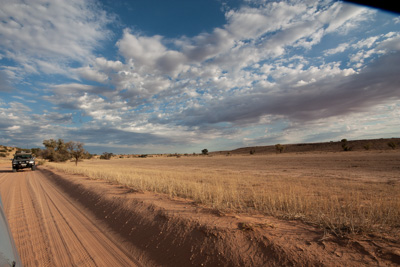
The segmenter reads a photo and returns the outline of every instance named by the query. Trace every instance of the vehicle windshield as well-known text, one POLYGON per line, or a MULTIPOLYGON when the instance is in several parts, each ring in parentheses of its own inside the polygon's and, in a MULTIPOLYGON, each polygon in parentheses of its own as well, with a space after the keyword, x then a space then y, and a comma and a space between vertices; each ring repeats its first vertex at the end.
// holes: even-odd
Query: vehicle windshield
POLYGON ((32 157, 32 155, 27 155, 29 154, 25 155, 17 155, 16 154, 15 159, 31 159, 32 157))

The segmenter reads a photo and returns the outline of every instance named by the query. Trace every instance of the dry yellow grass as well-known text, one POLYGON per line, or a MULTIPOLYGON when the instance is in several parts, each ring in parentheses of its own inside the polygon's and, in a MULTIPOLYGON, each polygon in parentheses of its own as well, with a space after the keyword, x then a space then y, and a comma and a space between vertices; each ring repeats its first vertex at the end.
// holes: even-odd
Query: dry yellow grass
POLYGON ((197 203, 223 211, 231 211, 272 215, 280 218, 297 219, 323 227, 338 235, 361 232, 386 232, 397 231, 400 227, 400 180, 399 175, 400 157, 399 153, 358 152, 344 153, 298 154, 253 156, 160 158, 99 160, 90 160, 79 163, 77 167, 72 163, 50 163, 49 166, 68 173, 83 174, 93 179, 101 179, 126 185, 141 191, 150 191, 191 199, 197 203))

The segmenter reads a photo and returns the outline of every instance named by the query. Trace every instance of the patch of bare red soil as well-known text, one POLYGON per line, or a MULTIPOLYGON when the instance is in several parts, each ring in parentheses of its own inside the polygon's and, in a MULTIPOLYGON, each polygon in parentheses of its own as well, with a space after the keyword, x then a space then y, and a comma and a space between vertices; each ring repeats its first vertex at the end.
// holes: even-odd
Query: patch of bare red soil
POLYGON ((40 168, 44 174, 73 198, 81 203, 99 219, 106 224, 107 228, 119 235, 124 245, 146 266, 294 266, 398 266, 400 262, 400 241, 393 238, 380 238, 369 236, 358 236, 350 238, 338 238, 324 234, 323 230, 295 221, 284 221, 272 217, 235 214, 222 214, 195 204, 188 200, 176 199, 172 200, 160 194, 136 192, 130 188, 76 175, 68 175, 46 168, 40 168))

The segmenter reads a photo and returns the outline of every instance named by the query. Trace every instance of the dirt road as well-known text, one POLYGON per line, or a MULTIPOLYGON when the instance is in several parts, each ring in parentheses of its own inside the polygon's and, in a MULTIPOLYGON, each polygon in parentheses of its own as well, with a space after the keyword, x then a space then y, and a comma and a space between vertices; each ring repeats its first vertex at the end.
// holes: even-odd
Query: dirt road
POLYGON ((124 247, 120 241, 88 212, 77 203, 70 199, 41 172, 27 170, 12 174, 10 167, 0 166, 0 191, 2 196, 4 207, 17 248, 24 266, 136 266, 140 265, 124 247))

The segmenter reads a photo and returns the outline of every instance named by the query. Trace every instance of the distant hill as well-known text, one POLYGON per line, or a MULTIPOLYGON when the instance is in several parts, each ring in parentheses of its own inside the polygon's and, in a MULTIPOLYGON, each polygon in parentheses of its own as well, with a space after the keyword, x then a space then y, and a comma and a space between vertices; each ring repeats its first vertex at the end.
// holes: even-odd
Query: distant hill
MULTIPOLYGON (((341 140, 336 142, 330 141, 332 142, 309 143, 289 144, 281 144, 285 147, 283 153, 287 153, 314 152, 337 152, 344 151, 341 140)), ((388 144, 390 142, 394 142, 396 149, 400 149, 400 138, 383 138, 381 139, 357 140, 348 140, 346 144, 348 148, 352 151, 382 150, 393 150, 388 144)), ((238 148, 233 150, 227 151, 220 151, 208 153, 215 155, 222 154, 226 155, 227 154, 265 154, 278 153, 274 144, 269 146, 258 146, 238 148)))

